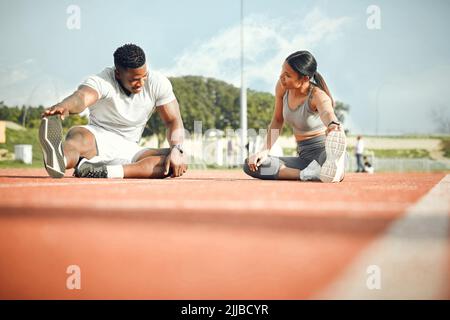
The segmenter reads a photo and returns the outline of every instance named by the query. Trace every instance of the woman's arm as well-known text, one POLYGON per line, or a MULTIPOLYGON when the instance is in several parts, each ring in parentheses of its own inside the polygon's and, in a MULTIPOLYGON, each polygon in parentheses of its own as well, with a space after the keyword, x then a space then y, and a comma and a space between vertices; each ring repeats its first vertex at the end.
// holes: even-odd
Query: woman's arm
POLYGON ((256 171, 257 169, 268 155, 271 148, 276 141, 278 137, 283 126, 284 121, 283 116, 283 97, 285 90, 281 84, 279 80, 276 85, 275 94, 275 106, 273 115, 272 120, 268 128, 265 145, 264 144, 263 149, 255 154, 249 156, 248 161, 249 169, 252 171, 256 171))
POLYGON ((330 97, 326 93, 321 90, 316 90, 311 102, 313 109, 317 109, 317 110, 322 121, 327 128, 327 135, 329 131, 336 130, 340 130, 340 126, 335 124, 329 124, 332 122, 339 122, 334 112, 334 109, 332 105, 332 101, 330 97))
POLYGON ((275 104, 273 116, 270 125, 269 125, 265 144, 262 151, 270 150, 277 140, 284 123, 283 112, 283 97, 286 91, 281 84, 279 80, 276 85, 275 94, 275 104))

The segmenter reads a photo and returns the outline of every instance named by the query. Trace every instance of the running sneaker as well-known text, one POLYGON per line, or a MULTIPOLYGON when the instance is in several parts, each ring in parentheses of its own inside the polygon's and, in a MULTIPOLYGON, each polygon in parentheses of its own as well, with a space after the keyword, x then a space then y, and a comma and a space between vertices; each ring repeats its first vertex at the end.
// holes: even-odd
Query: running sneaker
POLYGON ((43 154, 43 158, 46 170, 52 178, 63 178, 65 171, 64 155, 62 146, 63 138, 61 119, 59 115, 54 115, 42 118, 39 130, 39 138, 43 154))
POLYGON ((303 181, 319 181, 320 179, 321 167, 319 163, 315 160, 313 160, 306 168, 300 171, 300 180, 303 181))
POLYGON ((108 177, 108 173, 106 164, 99 162, 95 163, 87 161, 87 159, 82 159, 79 164, 75 169, 73 174, 75 177, 84 178, 106 178, 108 177))
POLYGON ((325 143, 326 156, 326 160, 322 167, 320 175, 320 180, 323 182, 330 183, 339 182, 344 179, 345 171, 346 140, 346 137, 344 132, 340 130, 333 130, 327 135, 325 143))

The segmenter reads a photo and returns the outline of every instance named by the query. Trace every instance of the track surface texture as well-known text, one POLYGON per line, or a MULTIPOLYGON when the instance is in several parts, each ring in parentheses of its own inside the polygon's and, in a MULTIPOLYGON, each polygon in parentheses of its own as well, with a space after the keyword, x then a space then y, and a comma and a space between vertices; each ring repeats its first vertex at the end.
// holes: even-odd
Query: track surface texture
POLYGON ((447 173, 369 174, 348 173, 342 183, 326 184, 318 182, 262 181, 253 179, 238 170, 224 171, 215 170, 201 171, 190 170, 181 178, 158 180, 131 180, 81 179, 71 177, 71 169, 62 180, 49 178, 44 169, 2 169, 0 176, 0 299, 345 299, 449 299, 449 229, 450 177, 447 173), (69 266, 79 266, 81 289, 69 289, 68 280, 73 274, 69 266))

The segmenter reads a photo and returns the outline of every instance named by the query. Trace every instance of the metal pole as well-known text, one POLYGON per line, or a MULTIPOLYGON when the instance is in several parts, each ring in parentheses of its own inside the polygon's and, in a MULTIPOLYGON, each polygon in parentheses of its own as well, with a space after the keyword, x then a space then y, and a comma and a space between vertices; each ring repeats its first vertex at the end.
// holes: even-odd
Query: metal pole
POLYGON ((247 156, 247 151, 245 147, 247 143, 247 100, 245 80, 244 73, 244 0, 241 0, 241 38, 240 36, 241 44, 241 80, 240 103, 240 112, 241 146, 241 161, 244 161, 247 156))

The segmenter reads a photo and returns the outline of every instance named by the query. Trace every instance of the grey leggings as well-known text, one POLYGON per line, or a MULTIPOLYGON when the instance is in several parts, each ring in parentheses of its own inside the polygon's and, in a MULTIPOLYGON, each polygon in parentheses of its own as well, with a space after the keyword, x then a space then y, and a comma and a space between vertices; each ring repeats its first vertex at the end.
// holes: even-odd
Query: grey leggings
POLYGON ((243 169, 245 173, 252 177, 267 180, 277 180, 279 171, 282 165, 291 168, 302 170, 306 168, 314 159, 322 166, 326 159, 325 144, 325 135, 316 137, 298 143, 298 156, 294 157, 281 157, 269 156, 255 172, 251 171, 246 160, 243 169))

